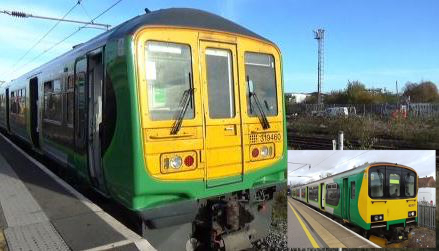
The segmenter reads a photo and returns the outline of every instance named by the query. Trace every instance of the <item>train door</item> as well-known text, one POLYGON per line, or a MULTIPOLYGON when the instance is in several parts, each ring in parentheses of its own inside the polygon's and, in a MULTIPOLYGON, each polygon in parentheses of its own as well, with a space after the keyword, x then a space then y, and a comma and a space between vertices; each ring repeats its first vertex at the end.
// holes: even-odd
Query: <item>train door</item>
POLYGON ((90 176, 94 186, 100 191, 105 192, 105 188, 104 177, 102 168, 101 145, 100 131, 102 124, 102 115, 104 70, 102 48, 89 53, 87 56, 88 61, 87 68, 88 78, 87 76, 88 102, 87 106, 88 113, 87 134, 88 138, 87 140, 88 144, 87 148, 88 164, 90 176))
POLYGON ((348 182, 348 178, 344 178, 343 181, 341 192, 342 192, 342 218, 348 220, 349 220, 349 193, 348 182))
POLYGON ((320 185, 320 208, 323 209, 325 208, 325 198, 326 192, 325 185, 326 184, 322 183, 320 185))
POLYGON ((35 77, 29 80, 29 90, 30 96, 29 94, 30 112, 30 130, 31 138, 32 142, 35 147, 39 147, 39 133, 38 120, 39 122, 38 115, 38 79, 39 78, 35 77))
POLYGON ((306 187, 306 196, 305 194, 306 198, 306 201, 308 204, 309 200, 309 189, 310 188, 306 187))
MULTIPOLYGON (((349 205, 355 205, 356 194, 355 193, 355 181, 350 181, 349 186, 349 205)), ((351 219, 352 218, 354 206, 350 206, 349 209, 349 219, 351 219)))
POLYGON ((9 110, 10 105, 9 88, 7 88, 6 91, 6 127, 8 132, 10 132, 10 119, 9 121, 10 108, 9 110))
POLYGON ((87 95, 86 82, 87 64, 87 60, 84 56, 76 60, 75 65, 75 72, 74 95, 75 99, 74 104, 74 137, 75 151, 77 154, 75 158, 76 166, 80 167, 79 169, 84 176, 88 175, 87 164, 87 157, 86 141, 87 123, 86 125, 87 117, 87 95))
POLYGON ((203 104, 205 121, 205 133, 206 173, 207 187, 212 187, 232 183, 241 182, 243 175, 243 154, 242 123, 239 94, 237 58, 236 45, 214 42, 200 41, 200 57, 201 69, 205 69, 202 73, 203 104), (219 180, 219 179, 227 177, 227 179, 219 180))

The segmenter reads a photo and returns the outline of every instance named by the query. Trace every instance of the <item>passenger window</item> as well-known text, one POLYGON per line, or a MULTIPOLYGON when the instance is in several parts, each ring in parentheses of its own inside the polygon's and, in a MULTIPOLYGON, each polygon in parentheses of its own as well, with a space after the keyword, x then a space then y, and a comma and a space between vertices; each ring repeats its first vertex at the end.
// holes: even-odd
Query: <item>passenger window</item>
MULTIPOLYGON (((188 45, 172 43, 152 41, 148 41, 145 46, 146 58, 145 67, 146 65, 146 74, 148 93, 148 107, 151 120, 161 121, 164 120, 171 120, 175 119, 176 115, 182 108, 181 102, 185 92, 191 88, 192 65, 191 56, 191 50, 188 45)), ((194 104, 192 95, 191 103, 187 108, 184 118, 194 118, 194 104)))
POLYGON ((228 50, 207 48, 206 51, 206 64, 208 97, 209 113, 209 117, 215 119, 236 117, 235 116, 234 87, 232 60, 232 53, 228 50))
MULTIPOLYGON (((277 90, 275 74, 275 69, 274 58, 272 55, 259 53, 245 52, 245 64, 246 78, 253 83, 253 93, 255 93, 266 116, 275 116, 278 114, 277 99, 277 90)), ((257 104, 254 98, 250 98, 248 87, 249 83, 247 83, 247 109, 249 116, 258 116, 257 104)))
POLYGON ((61 90, 60 85, 60 80, 56 80, 52 81, 49 81, 44 83, 44 117, 45 121, 52 122, 56 122, 61 123, 62 119, 62 99, 60 91, 61 90))
POLYGON ((373 198, 378 198, 383 197, 384 191, 383 187, 384 185, 384 174, 379 170, 375 170, 377 171, 372 171, 370 174, 370 196, 373 198))

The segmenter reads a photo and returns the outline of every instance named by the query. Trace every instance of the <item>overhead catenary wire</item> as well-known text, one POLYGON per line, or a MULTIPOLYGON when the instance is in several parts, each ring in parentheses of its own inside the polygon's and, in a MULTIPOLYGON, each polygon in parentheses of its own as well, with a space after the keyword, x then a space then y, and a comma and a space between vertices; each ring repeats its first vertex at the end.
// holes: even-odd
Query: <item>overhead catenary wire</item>
POLYGON ((82 0, 77 1, 80 3, 80 6, 85 14, 86 14, 89 19, 91 20, 92 18, 86 10, 83 4, 82 5, 82 0))
MULTIPOLYGON (((24 68, 25 67, 31 63, 36 60, 49 51, 53 49, 71 37, 83 29, 86 28, 90 24, 86 24, 80 27, 76 30, 65 37, 61 40, 50 47, 46 49, 35 57, 20 67, 20 68, 24 68)), ((118 0, 109 7, 103 11, 98 15, 92 19, 91 19, 90 23, 92 23, 97 19, 106 13, 111 9, 121 2, 123 0, 118 0)), ((12 71, 15 72, 16 70, 12 71)))
POLYGON ((345 163, 358 157, 362 155, 371 151, 372 150, 368 150, 359 154, 354 157, 344 161, 338 164, 333 167, 332 167, 328 169, 323 171, 328 171, 338 166, 340 166, 340 165, 345 163))
POLYGON ((338 151, 334 151, 333 153, 326 158, 324 159, 314 166, 314 168, 321 164, 321 163, 325 161, 331 157, 335 154, 339 152, 338 151))
POLYGON ((291 162, 287 162, 288 164, 301 165, 300 167, 295 169, 291 171, 288 171, 288 173, 291 173, 306 166, 310 166, 311 168, 311 164, 307 163, 299 163, 291 162))
POLYGON ((57 21, 46 33, 23 54, 8 70, 6 70, 0 74, 1 75, 3 76, 4 74, 14 70, 14 69, 30 52, 38 45, 42 42, 44 38, 45 38, 58 26, 60 22, 76 8, 80 3, 80 1, 78 1, 75 5, 70 8, 62 17, 61 20, 57 21))
MULTIPOLYGON (((322 171, 326 171, 326 172, 345 163, 358 157, 371 151, 372 150, 368 150, 366 151, 361 153, 353 157, 338 164, 326 170, 322 170, 322 171)), ((294 172, 295 171, 306 166, 305 164, 304 166, 300 166, 302 167, 296 169, 292 171, 287 172, 289 173, 294 172)), ((333 155, 332 153, 331 155, 324 160, 324 161, 333 155)), ((322 160, 319 164, 323 162, 322 160)), ((299 164, 297 163, 292 163, 295 164, 299 164)), ((287 175, 290 176, 289 174, 287 175)), ((288 163, 290 163, 289 161, 288 163)))

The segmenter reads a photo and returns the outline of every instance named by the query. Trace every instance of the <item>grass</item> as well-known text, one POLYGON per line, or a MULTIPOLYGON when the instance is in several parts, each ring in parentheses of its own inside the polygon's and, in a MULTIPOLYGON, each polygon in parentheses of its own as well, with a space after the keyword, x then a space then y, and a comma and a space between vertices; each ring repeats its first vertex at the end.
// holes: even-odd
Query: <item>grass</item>
POLYGON ((276 194, 274 200, 272 216, 273 216, 273 220, 286 220, 287 218, 287 190, 285 189, 276 194))
POLYGON ((301 135, 329 135, 335 139, 339 131, 343 131, 346 139, 357 140, 361 141, 364 149, 370 148, 379 139, 394 140, 403 141, 409 144, 427 149, 436 149, 439 145, 439 118, 429 118, 424 119, 414 118, 400 119, 372 117, 343 117, 335 118, 319 117, 303 116, 292 118, 288 121, 288 130, 301 135))

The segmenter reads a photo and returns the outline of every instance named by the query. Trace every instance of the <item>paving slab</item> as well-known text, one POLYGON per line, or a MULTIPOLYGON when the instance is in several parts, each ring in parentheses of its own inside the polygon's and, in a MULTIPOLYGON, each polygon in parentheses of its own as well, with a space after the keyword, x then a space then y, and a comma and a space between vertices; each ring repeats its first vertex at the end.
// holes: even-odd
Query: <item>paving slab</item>
POLYGON ((153 250, 149 243, 138 235, 128 229, 92 203, 65 184, 39 164, 14 147, 0 135, 0 226, 4 226, 5 237, 10 250, 104 250, 108 249, 119 250, 139 250, 138 246, 146 250, 153 250))

